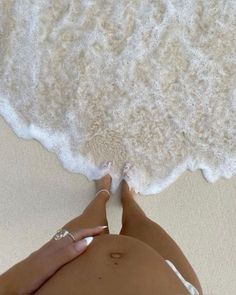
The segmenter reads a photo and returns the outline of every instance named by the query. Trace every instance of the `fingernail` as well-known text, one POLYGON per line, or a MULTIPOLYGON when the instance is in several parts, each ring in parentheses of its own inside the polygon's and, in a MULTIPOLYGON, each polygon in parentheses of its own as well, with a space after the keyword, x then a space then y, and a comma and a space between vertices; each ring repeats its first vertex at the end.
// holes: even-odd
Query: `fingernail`
POLYGON ((88 237, 84 238, 85 241, 88 247, 89 244, 90 245, 93 240, 93 237, 88 237))
POLYGON ((108 228, 108 226, 97 226, 102 229, 108 228))
POLYGON ((86 247, 92 242, 93 238, 94 237, 87 237, 75 243, 75 249, 79 251, 80 251, 86 247))

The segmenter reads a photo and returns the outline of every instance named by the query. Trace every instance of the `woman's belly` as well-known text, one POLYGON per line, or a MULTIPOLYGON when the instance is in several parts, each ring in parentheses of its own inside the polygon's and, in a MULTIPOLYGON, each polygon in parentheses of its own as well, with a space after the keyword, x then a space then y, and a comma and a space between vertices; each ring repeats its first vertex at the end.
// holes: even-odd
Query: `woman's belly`
POLYGON ((179 279, 166 263, 164 259, 152 248, 141 241, 131 237, 120 235, 108 235, 104 234, 95 237, 92 243, 87 250, 83 254, 64 266, 38 290, 35 294, 40 295, 104 295, 117 295, 153 295, 161 294, 166 295, 173 294, 188 294, 187 290, 179 279))

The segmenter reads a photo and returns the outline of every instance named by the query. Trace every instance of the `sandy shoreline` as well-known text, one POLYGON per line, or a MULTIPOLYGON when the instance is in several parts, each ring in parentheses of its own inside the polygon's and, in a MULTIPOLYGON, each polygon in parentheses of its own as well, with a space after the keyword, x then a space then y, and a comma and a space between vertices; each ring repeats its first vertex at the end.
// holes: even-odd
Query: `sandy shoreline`
MULTIPOLYGON (((0 212, 0 235, 1 239, 0 248, 1 255, 0 266, 0 273, 8 267, 22 259, 49 239, 56 229, 81 212, 94 195, 94 184, 81 175, 67 172, 60 164, 55 154, 50 153, 34 140, 24 140, 17 137, 1 117, 0 119, 1 140, 0 151, 1 158, 0 169, 0 177, 1 181, 0 190, 1 201, 0 212)), ((214 184, 207 183, 199 171, 193 173, 185 172, 176 182, 159 194, 145 197, 137 196, 138 201, 149 217, 164 227, 178 243, 195 268, 206 294, 235 294, 236 288, 234 262, 236 258, 235 246, 236 240, 234 233, 236 228, 235 212, 236 208, 236 177, 227 180, 221 179, 214 184)), ((112 233, 117 233, 120 227, 121 209, 117 193, 108 204, 108 218, 112 233)))

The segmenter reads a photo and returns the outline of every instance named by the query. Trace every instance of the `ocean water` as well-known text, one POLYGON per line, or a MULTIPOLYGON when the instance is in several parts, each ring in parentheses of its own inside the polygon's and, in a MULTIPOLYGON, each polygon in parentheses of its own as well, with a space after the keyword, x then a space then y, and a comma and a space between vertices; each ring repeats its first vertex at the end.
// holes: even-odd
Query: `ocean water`
POLYGON ((129 183, 137 193, 147 195, 160 192, 173 182, 187 169, 194 171, 200 168, 206 180, 212 183, 221 177, 229 178, 236 174, 236 2, 221 0, 170 0, 166 1, 156 0, 117 0, 58 0, 46 1, 0 0, 0 113, 19 137, 38 140, 45 148, 57 154, 64 168, 76 173, 81 173, 91 180, 98 179, 105 173, 101 166, 104 161, 109 160, 113 161, 112 178, 112 191, 115 192, 122 178, 121 172, 125 162, 130 162, 133 166, 129 183))

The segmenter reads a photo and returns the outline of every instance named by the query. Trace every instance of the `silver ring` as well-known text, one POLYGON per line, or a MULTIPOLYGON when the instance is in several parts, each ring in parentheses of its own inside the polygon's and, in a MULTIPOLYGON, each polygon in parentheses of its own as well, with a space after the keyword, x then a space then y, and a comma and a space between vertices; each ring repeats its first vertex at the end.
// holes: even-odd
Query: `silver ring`
POLYGON ((54 240, 59 240, 67 236, 68 235, 74 240, 72 241, 76 241, 76 240, 73 234, 71 233, 67 230, 63 228, 62 228, 58 230, 57 231, 56 233, 53 237, 54 240))

